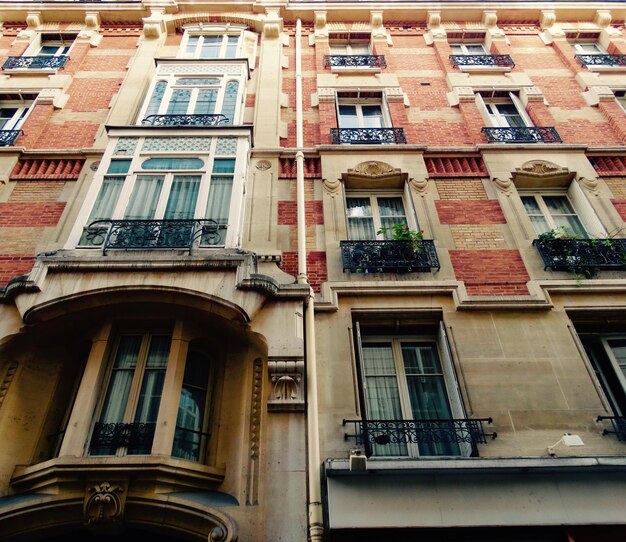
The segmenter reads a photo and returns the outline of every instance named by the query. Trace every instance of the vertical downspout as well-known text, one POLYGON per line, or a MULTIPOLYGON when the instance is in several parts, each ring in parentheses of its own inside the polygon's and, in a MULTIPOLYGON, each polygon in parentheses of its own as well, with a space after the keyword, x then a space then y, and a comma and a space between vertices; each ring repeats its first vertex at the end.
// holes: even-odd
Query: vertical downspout
MULTIPOLYGON (((309 542, 322 542, 324 533, 321 494, 321 468, 319 446, 319 430, 318 413, 314 305, 314 293, 309 284, 309 298, 305 308, 305 353, 307 376, 307 394, 308 496, 308 538, 309 542)), ((296 129, 296 133, 297 213, 298 263, 298 272, 297 283, 308 284, 306 254, 306 234, 303 139, 301 41, 301 20, 298 18, 296 26, 296 129)))

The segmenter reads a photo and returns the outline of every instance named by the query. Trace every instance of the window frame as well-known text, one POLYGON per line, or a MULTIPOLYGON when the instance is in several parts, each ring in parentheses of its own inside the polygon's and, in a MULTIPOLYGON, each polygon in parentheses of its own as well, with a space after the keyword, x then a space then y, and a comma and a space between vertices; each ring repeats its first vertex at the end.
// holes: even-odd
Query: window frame
POLYGON ((68 33, 38 32, 34 39, 21 56, 68 56, 76 41, 78 34, 68 33), (57 45, 57 50, 54 54, 42 53, 43 47, 51 47, 57 45))
POLYGON ((416 227, 417 221, 414 215, 412 205, 407 205, 404 192, 400 189, 394 190, 376 191, 360 189, 348 189, 345 194, 345 205, 346 227, 349 240, 390 240, 390 236, 386 237, 377 233, 382 227, 380 208, 378 201, 379 198, 398 198, 401 200, 407 225, 412 229, 416 227), (371 216, 375 235, 372 239, 353 239, 350 235, 350 221, 348 200, 351 199, 364 198, 370 199, 370 207, 373 211, 371 216), (373 200, 377 201, 375 205, 371 204, 373 200))
MULTIPOLYGON (((580 232, 569 232, 572 234, 579 235, 583 238, 588 238, 589 234, 588 229, 579 215, 579 211, 574 203, 571 199, 566 191, 562 190, 541 190, 519 189, 519 193, 520 199, 527 197, 534 197, 538 207, 542 211, 540 215, 548 225, 547 231, 555 230, 559 228, 553 216, 544 200, 544 197, 560 197, 566 200, 574 212, 563 216, 575 216, 582 231, 580 232)), ((530 215, 521 200, 524 210, 532 225, 533 230, 537 236, 544 232, 538 232, 534 225, 530 215)))
POLYGON ((389 128, 393 127, 387 102, 383 92, 367 92, 363 98, 360 91, 356 92, 338 91, 336 97, 335 103, 337 127, 341 129, 348 129, 389 128), (381 114, 380 117, 382 122, 382 126, 373 127, 364 126, 364 119, 367 117, 363 115, 363 106, 379 106, 381 114), (353 127, 341 126, 341 122, 340 106, 354 106, 357 120, 359 126, 353 127), (379 96, 367 96, 367 94, 376 94, 379 96), (351 96, 351 94, 356 94, 356 96, 351 96))
POLYGON ((487 50, 483 42, 450 42, 449 45, 451 49, 451 54, 454 55, 488 55, 490 54, 487 50), (472 52, 468 50, 468 47, 480 47, 482 50, 482 52, 472 52), (454 49, 455 47, 461 49, 456 51, 454 49))
POLYGON ((191 59, 214 60, 220 60, 224 59, 229 60, 243 58, 242 52, 243 30, 228 30, 227 28, 222 30, 204 30, 198 29, 190 30, 186 30, 181 41, 178 58, 191 59), (201 56, 205 39, 211 37, 219 37, 220 35, 222 39, 217 56, 201 56), (230 38, 237 37, 237 41, 234 47, 234 52, 233 56, 228 56, 230 38), (199 38, 193 52, 188 52, 191 38, 199 38))
POLYGON ((616 90, 614 91, 615 99, 617 103, 622 109, 626 114, 626 90, 620 89, 621 90, 616 90))
POLYGON ((484 112, 485 120, 490 127, 513 128, 517 126, 511 126, 506 120, 507 116, 499 112, 497 106, 500 105, 513 105, 516 110, 519 117, 525 125, 522 127, 534 127, 534 124, 520 100, 518 96, 512 92, 508 92, 508 96, 498 96, 496 95, 486 96, 479 92, 476 94, 480 101, 482 107, 480 107, 484 112))

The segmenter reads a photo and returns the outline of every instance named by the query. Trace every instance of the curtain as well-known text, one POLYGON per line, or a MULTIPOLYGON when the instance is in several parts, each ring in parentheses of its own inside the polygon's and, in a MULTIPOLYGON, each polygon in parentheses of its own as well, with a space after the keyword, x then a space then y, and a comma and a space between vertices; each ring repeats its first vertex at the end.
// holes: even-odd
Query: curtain
POLYGON ((566 197, 562 196, 543 196, 543 200, 551 215, 557 227, 562 227, 571 234, 578 235, 586 239, 587 234, 575 211, 566 197))
POLYGON ((154 217, 154 216, 164 180, 164 176, 152 176, 144 175, 137 177, 125 216, 126 219, 149 219, 154 217))
MULTIPOLYGON (((397 224, 406 224, 407 221, 402 199, 401 197, 395 197, 391 198, 387 197, 379 197, 377 200, 381 224, 382 229, 392 227, 397 224)), ((387 233, 384 237, 388 239, 392 238, 393 233, 387 233)))
POLYGON ((372 240, 376 239, 376 231, 375 231, 370 198, 366 197, 358 198, 354 197, 346 198, 347 207, 348 229, 349 240, 372 240))
POLYGON ((521 200, 528 215, 535 230, 538 235, 546 232, 550 230, 548 223, 542 213, 537 201, 534 196, 522 196, 521 200))
POLYGON ((175 176, 171 188, 165 211, 164 218, 168 220, 187 219, 194 219, 196 204, 201 177, 199 176, 175 176))

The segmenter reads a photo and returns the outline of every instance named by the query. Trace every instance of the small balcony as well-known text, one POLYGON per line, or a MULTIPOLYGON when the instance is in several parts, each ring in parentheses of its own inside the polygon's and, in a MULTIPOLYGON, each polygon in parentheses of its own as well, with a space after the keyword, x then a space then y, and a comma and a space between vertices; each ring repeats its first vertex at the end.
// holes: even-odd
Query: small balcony
POLYGON ((561 143, 562 141, 558 133, 554 127, 499 127, 495 128, 485 127, 481 130, 489 143, 561 143))
POLYGON ((388 445, 406 445, 411 444, 424 445, 452 444, 469 446, 471 450, 470 456, 477 457, 478 453, 477 445, 487 443, 487 438, 495 439, 498 434, 494 432, 490 433, 485 432, 484 424, 489 424, 493 422, 492 418, 479 418, 475 419, 442 419, 408 420, 343 420, 343 426, 352 425, 353 432, 344 434, 345 439, 355 438, 357 445, 365 445, 366 455, 370 454, 373 445, 383 446, 388 445))
POLYGON ((598 416, 596 420, 598 422, 602 422, 607 421, 610 423, 611 429, 604 429, 602 435, 615 434, 618 440, 626 442, 626 417, 622 416, 598 416))
POLYGON ((14 144, 17 138, 20 134, 22 130, 0 130, 0 146, 10 146, 14 144))
POLYGON ((601 67, 613 67, 626 68, 626 54, 577 54, 576 58, 583 66, 590 67, 596 66, 601 67))
POLYGON ((387 66, 384 55, 324 55, 324 67, 328 69, 337 68, 376 68, 381 69, 387 66))
POLYGON ((206 247, 223 245, 227 226, 210 219, 166 220, 156 220, 142 219, 140 220, 101 220, 93 222, 86 227, 80 242, 80 247, 101 247, 105 256, 110 249, 137 249, 141 250, 160 249, 187 249, 190 253, 194 246, 206 247))
POLYGON ((479 68, 485 67, 504 68, 513 68, 515 64, 511 56, 506 54, 502 55, 493 55, 487 54, 485 55, 450 55, 450 59, 455 67, 464 68, 476 67, 479 68))
POLYGON ((554 271, 568 271, 591 278, 597 270, 615 270, 626 269, 626 239, 588 239, 554 238, 552 239, 535 239, 533 243, 540 255, 544 263, 544 270, 550 269, 554 271))
POLYGON ((408 241, 386 240, 361 240, 359 241, 341 241, 340 245, 344 272, 383 273, 429 272, 434 269, 440 270, 440 264, 433 240, 420 240, 418 248, 408 241))
POLYGON ((54 56, 43 55, 39 56, 9 56, 1 68, 5 70, 30 69, 35 70, 45 70, 58 69, 63 67, 69 59, 69 56, 65 55, 54 56))
POLYGON ((92 435, 89 451, 91 455, 115 455, 118 448, 126 448, 128 454, 138 454, 145 455, 150 454, 156 426, 156 423, 102 423, 98 422, 95 425, 92 435))
POLYGON ((406 144, 406 139, 403 128, 333 128, 331 131, 331 144, 406 144))
POLYGON ((165 115, 151 115, 143 119, 141 124, 149 126, 214 126, 225 125, 229 123, 229 119, 225 115, 219 114, 167 114, 165 115))

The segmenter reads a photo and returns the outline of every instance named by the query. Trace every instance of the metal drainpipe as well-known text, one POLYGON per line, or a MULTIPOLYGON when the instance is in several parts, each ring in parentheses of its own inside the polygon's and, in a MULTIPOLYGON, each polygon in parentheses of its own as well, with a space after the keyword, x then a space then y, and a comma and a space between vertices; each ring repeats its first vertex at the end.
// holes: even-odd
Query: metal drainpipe
MULTIPOLYGON (((305 353, 307 376, 307 393, 308 501, 309 529, 308 538, 310 542, 323 542, 324 534, 321 494, 321 468, 319 446, 319 430, 318 413, 314 305, 314 293, 309 284, 309 300, 304 309, 305 339, 305 353)), ((301 20, 297 18, 296 31, 296 117, 297 131, 296 136, 297 210, 298 272, 297 283, 308 284, 306 253, 306 230, 305 205, 303 137, 302 98, 301 35, 301 20)))

